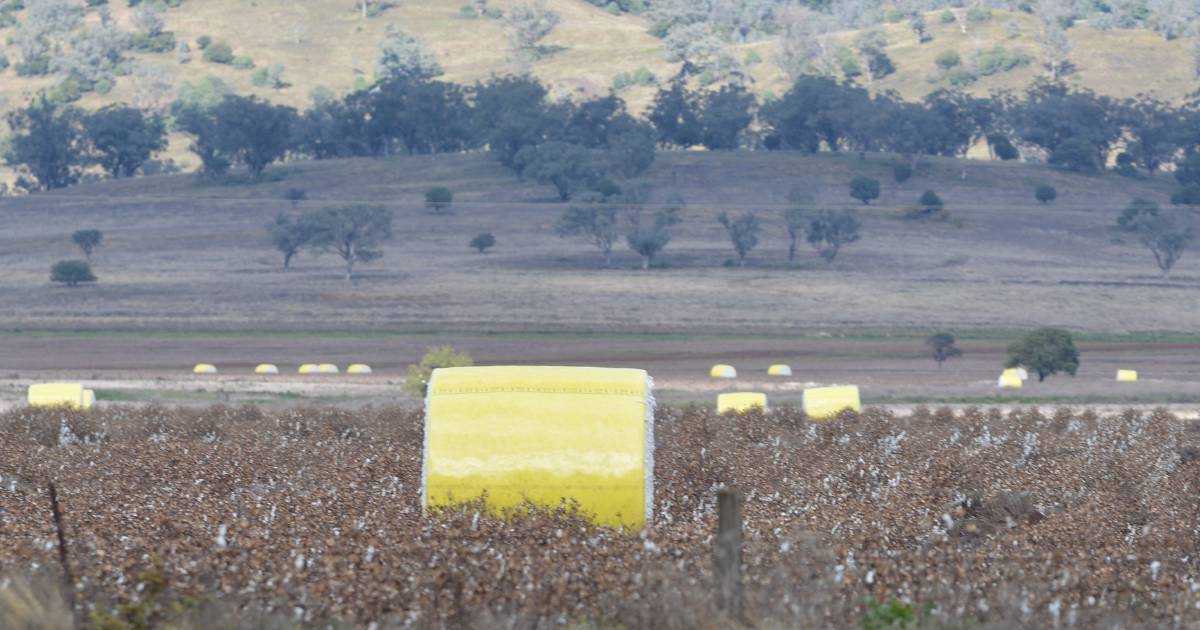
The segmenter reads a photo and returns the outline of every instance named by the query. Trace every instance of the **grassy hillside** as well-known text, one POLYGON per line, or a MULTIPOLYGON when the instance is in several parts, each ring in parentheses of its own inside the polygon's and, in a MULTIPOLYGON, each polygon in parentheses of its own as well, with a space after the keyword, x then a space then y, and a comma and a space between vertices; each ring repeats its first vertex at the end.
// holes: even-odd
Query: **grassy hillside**
POLYGON ((302 163, 273 167, 262 184, 233 186, 204 183, 186 174, 80 185, 66 191, 0 200, 0 325, 11 328, 132 328, 410 330, 527 330, 809 332, 954 329, 961 331, 1011 330, 1053 324, 1090 332, 1193 331, 1200 298, 1200 256, 1188 251, 1168 281, 1161 278, 1149 252, 1110 230, 1116 214, 1135 195, 1164 201, 1172 186, 1169 180, 1131 180, 1113 175, 1079 176, 1031 165, 932 159, 901 189, 891 183, 891 156, 682 153, 663 153, 645 178, 660 196, 676 189, 690 204, 659 268, 644 273, 622 243, 618 245, 617 269, 603 270, 599 253, 582 242, 554 237, 553 226, 563 208, 550 188, 519 181, 483 154, 302 163), (291 272, 280 271, 281 258, 267 245, 263 225, 288 205, 281 196, 290 187, 306 187, 310 199, 300 209, 357 201, 387 204, 396 210, 395 237, 355 284, 345 283, 337 258, 302 255, 291 272), (886 182, 880 205, 860 207, 864 236, 828 266, 804 244, 796 265, 788 265, 781 213, 792 185, 807 187, 820 207, 851 207, 844 182, 862 172, 886 182), (49 284, 48 269, 55 260, 79 257, 69 238, 71 230, 95 227, 106 233, 94 262, 100 284, 71 290, 49 284), (744 270, 723 266, 733 254, 716 214, 754 210, 764 222, 761 242, 744 270), (924 223, 901 220, 898 215, 926 189, 936 189, 957 222, 924 223), (457 192, 452 214, 438 217, 424 208, 422 192, 437 183, 457 192), (466 243, 483 230, 494 233, 499 245, 489 254, 476 254, 466 243), (1031 191, 1039 183, 1052 183, 1060 193, 1055 205, 1037 205, 1031 191))

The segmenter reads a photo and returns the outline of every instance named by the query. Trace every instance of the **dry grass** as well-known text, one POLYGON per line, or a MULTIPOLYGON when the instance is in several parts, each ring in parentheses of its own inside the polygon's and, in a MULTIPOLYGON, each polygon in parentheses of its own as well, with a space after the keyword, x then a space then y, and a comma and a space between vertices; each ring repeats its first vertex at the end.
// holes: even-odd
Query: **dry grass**
POLYGON ((165 624, 203 609, 313 621, 380 622, 383 627, 558 627, 563 625, 678 628, 731 627, 710 598, 714 486, 731 483, 745 494, 747 623, 757 627, 857 626, 865 599, 910 601, 934 623, 988 627, 1089 627, 1117 621, 1124 627, 1189 626, 1196 623, 1196 534, 1200 431, 1166 413, 1026 412, 919 410, 906 417, 873 411, 815 424, 792 410, 719 417, 703 409, 662 407, 656 421, 656 509, 653 527, 631 534, 593 528, 568 509, 520 510, 499 521, 470 506, 423 517, 418 500, 421 414, 394 408, 353 412, 316 408, 272 412, 216 407, 204 410, 124 409, 92 414, 88 423, 68 412, 20 410, 0 415, 0 507, 9 544, 0 548, 0 575, 24 575, 33 566, 56 567, 44 483, 53 478, 59 487, 81 600, 95 607, 86 614, 144 615, 165 624))

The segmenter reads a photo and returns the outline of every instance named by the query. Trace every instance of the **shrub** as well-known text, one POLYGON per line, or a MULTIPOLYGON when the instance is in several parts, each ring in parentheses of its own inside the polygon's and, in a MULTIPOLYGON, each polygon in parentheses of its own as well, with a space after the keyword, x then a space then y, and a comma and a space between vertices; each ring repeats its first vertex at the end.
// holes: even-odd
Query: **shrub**
POLYGON ((50 59, 46 56, 41 56, 19 62, 15 67, 16 74, 23 77, 36 76, 44 76, 50 73, 50 59))
POLYGON ((1130 178, 1139 178, 1140 174, 1137 168, 1136 162, 1132 155, 1126 152, 1122 152, 1117 155, 1115 172, 1122 176, 1130 178))
POLYGON ((82 283, 95 282, 97 279, 86 261, 78 260, 63 260, 54 264, 51 269, 51 281, 64 284, 70 287, 76 287, 82 283))
POLYGON ((440 213, 442 209, 450 206, 453 200, 453 193, 449 188, 443 187, 434 187, 427 190, 425 194, 426 206, 431 209, 436 213, 440 213))
POLYGON ((235 68, 241 70, 249 70, 255 68, 255 63, 251 57, 245 55, 241 55, 234 58, 232 65, 235 68))
POLYGON ((469 246, 478 250, 479 253, 484 253, 486 249, 493 247, 496 243, 494 235, 490 233, 485 232, 477 235, 470 241, 469 246))
POLYGON ((1029 55, 1021 51, 1011 51, 1001 46, 997 46, 991 50, 980 53, 976 61, 976 69, 980 75, 987 76, 1016 69, 1030 64, 1033 60, 1029 55))
POLYGON ((930 190, 924 191, 919 200, 920 206, 931 212, 941 209, 944 205, 943 201, 940 198, 934 191, 930 190))
POLYGON ((657 81, 655 75, 644 66, 641 66, 634 71, 618 73, 614 78, 613 83, 613 89, 618 90, 628 87, 635 86, 651 86, 656 85, 657 81))
POLYGON ((10 64, 9 59, 2 53, 0 53, 0 72, 2 72, 8 68, 10 64))
POLYGON ((947 71, 961 64, 961 57, 956 51, 945 51, 937 56, 935 59, 935 64, 943 70, 947 71))
POLYGON ((968 9, 966 16, 968 21, 979 23, 989 21, 992 19, 992 12, 990 8, 982 6, 976 6, 968 9))
POLYGON ((101 95, 105 95, 109 94, 115 85, 112 79, 102 78, 94 83, 92 87, 93 91, 101 95))
POLYGON ((965 68, 961 67, 957 67, 950 70, 946 76, 947 80, 952 86, 959 87, 963 87, 972 84, 977 80, 977 76, 965 68))
POLYGON ((939 20, 943 24, 950 24, 955 22, 956 18, 954 14, 951 10, 947 9, 941 13, 939 20))
POLYGON ((902 184, 908 181, 913 175, 913 167, 907 163, 902 162, 894 165, 893 168, 893 177, 897 184, 902 184))
POLYGON ((864 205, 869 205, 870 201, 876 199, 880 196, 880 182, 874 179, 862 176, 856 176, 849 182, 849 192, 850 196, 863 202, 864 205))
POLYGON ((82 90, 79 82, 69 77, 53 87, 47 92, 46 97, 51 103, 62 104, 78 101, 82 96, 82 90))
POLYGON ((419 364, 410 365, 407 377, 403 387, 406 391, 423 397, 426 393, 427 385, 434 369, 446 367, 469 367, 474 365, 473 359, 469 353, 456 351, 451 346, 444 346, 439 348, 430 348, 422 358, 419 364))
POLYGON ((744 60, 744 64, 748 66, 755 65, 763 61, 761 54, 756 50, 750 49, 745 55, 744 60))
POLYGON ((1075 172, 1095 172, 1100 169, 1098 153, 1095 146, 1081 138, 1068 138, 1052 151, 1047 161, 1051 164, 1062 167, 1075 172))
POLYGON ((136 33, 130 36, 130 48, 136 51, 143 52, 162 53, 169 52, 175 49, 177 43, 174 33, 168 32, 163 32, 156 35, 149 35, 145 33, 136 33))
POLYGON ((1035 197, 1040 203, 1045 204, 1049 203, 1055 200, 1057 196, 1057 191, 1053 186, 1047 185, 1040 185, 1035 188, 1035 197))
POLYGON ((198 37, 196 41, 197 47, 201 50, 205 50, 213 41, 211 37, 207 35, 203 35, 198 37))
POLYGON ((204 52, 203 57, 205 61, 218 64, 231 64, 235 59, 231 45, 224 42, 215 42, 204 48, 204 52))

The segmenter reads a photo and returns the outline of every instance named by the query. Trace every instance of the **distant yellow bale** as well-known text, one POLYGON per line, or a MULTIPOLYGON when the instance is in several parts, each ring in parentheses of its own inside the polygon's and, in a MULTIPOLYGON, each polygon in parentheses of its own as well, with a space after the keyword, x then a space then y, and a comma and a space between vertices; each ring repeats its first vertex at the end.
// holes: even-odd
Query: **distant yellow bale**
POLYGON ((263 363, 256 366, 254 370, 255 374, 278 374, 279 370, 276 365, 267 363, 263 363))
POLYGON ((804 389, 802 399, 804 412, 811 418, 818 419, 827 419, 835 416, 844 410, 861 411, 861 404, 858 386, 850 385, 804 389))
POLYGON ((83 385, 78 383, 44 383, 30 385, 27 392, 27 401, 30 406, 37 407, 43 407, 66 406, 73 409, 84 409, 85 399, 83 385))
POLYGON ((783 364, 775 364, 768 367, 768 376, 792 376, 793 374, 789 365, 783 364))
POLYGON ((998 380, 997 386, 1000 388, 1022 388, 1024 382, 1014 371, 1004 370, 998 380))
POLYGON ((318 365, 318 370, 320 374, 335 374, 339 373, 339 369, 336 365, 328 363, 323 363, 318 365))
POLYGON ((194 366, 193 371, 196 374, 214 374, 218 372, 217 368, 214 365, 210 364, 201 363, 194 366))
POLYGON ((1028 375, 1025 369, 1020 367, 1013 368, 1007 368, 1003 370, 1002 377, 1015 378, 1023 381, 1028 379, 1028 375))
POLYGON ((1116 381, 1121 382, 1138 382, 1138 372, 1134 370, 1129 370, 1121 369, 1117 371, 1116 381))
POLYGON ((301 365, 298 370, 298 374, 315 374, 319 373, 320 369, 318 364, 307 363, 301 365))
POLYGON ((364 375, 373 373, 371 367, 365 364, 359 364, 352 364, 346 369, 347 374, 353 374, 364 375))
POLYGON ((715 379, 733 379, 737 377, 737 372, 735 368, 729 365, 721 364, 716 364, 710 370, 710 376, 715 379))
POLYGON ((718 396, 717 405, 717 413, 720 414, 729 411, 740 413, 747 411, 754 408, 758 408, 765 411, 767 407, 767 397, 765 393, 753 392, 737 392, 733 393, 723 393, 718 396))
POLYGON ((90 389, 84 389, 83 394, 82 409, 90 409, 94 407, 96 403, 96 396, 94 390, 90 389))
POLYGON ((423 506, 445 505, 486 496, 489 504, 498 507, 514 506, 526 501, 553 507, 566 498, 574 499, 601 524, 639 529, 651 519, 653 504, 653 402, 651 381, 644 370, 578 367, 493 366, 434 369, 427 388, 422 488, 423 506))

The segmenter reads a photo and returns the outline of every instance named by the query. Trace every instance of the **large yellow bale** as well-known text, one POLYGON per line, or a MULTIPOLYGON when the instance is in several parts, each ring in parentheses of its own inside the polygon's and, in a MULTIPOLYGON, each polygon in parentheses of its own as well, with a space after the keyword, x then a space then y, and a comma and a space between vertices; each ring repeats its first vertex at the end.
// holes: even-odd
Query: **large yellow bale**
POLYGON ((1002 377, 1011 379, 1014 378, 1024 381, 1028 379, 1028 374, 1024 368, 1016 367, 1012 368, 1005 368, 1002 373, 1002 377))
POLYGON ((775 364, 768 367, 768 376, 793 376, 792 370, 789 365, 783 364, 775 364))
POLYGON ((427 388, 422 493, 424 506, 444 505, 478 498, 486 493, 488 503, 499 508, 528 501, 554 507, 566 498, 574 499, 601 524, 641 528, 651 518, 653 505, 653 401, 651 380, 644 370, 576 367, 495 366, 434 369, 427 388))
POLYGON ((96 396, 94 390, 90 389, 84 389, 83 394, 82 409, 90 409, 94 407, 96 403, 96 396))
POLYGON ((729 365, 723 364, 716 364, 710 370, 710 376, 715 379, 733 379, 737 377, 737 373, 735 368, 729 365))
POLYGON ((320 368, 318 364, 307 363, 301 365, 298 370, 298 374, 317 374, 320 372, 320 368))
POLYGON ((214 374, 218 372, 217 368, 211 364, 202 363, 194 366, 193 371, 196 374, 214 374))
POLYGON ((365 375, 373 373, 371 367, 365 364, 357 364, 352 364, 346 369, 347 374, 365 375))
POLYGON ((848 409, 855 411, 861 411, 861 404, 858 386, 850 385, 804 389, 802 397, 804 411, 810 418, 819 419, 826 419, 834 417, 842 411, 848 409))
POLYGON ((320 374, 335 374, 339 373, 339 369, 336 365, 328 363, 323 363, 318 365, 318 370, 320 374))
POLYGON ((41 407, 66 406, 73 409, 85 409, 84 387, 78 383, 43 383, 30 385, 27 392, 27 401, 30 406, 41 407))
POLYGON ((1134 370, 1121 369, 1117 371, 1116 381, 1121 382, 1138 382, 1138 372, 1134 370))
POLYGON ((263 363, 256 366, 254 370, 255 374, 278 374, 279 370, 276 365, 267 363, 263 363))
POLYGON ((997 385, 1000 388, 1022 388, 1024 382, 1015 371, 1004 370, 998 380, 997 385))
POLYGON ((758 408, 765 411, 767 407, 767 397, 765 393, 755 392, 736 392, 719 394, 717 402, 717 414, 729 411, 740 413, 747 411, 754 408, 758 408))

